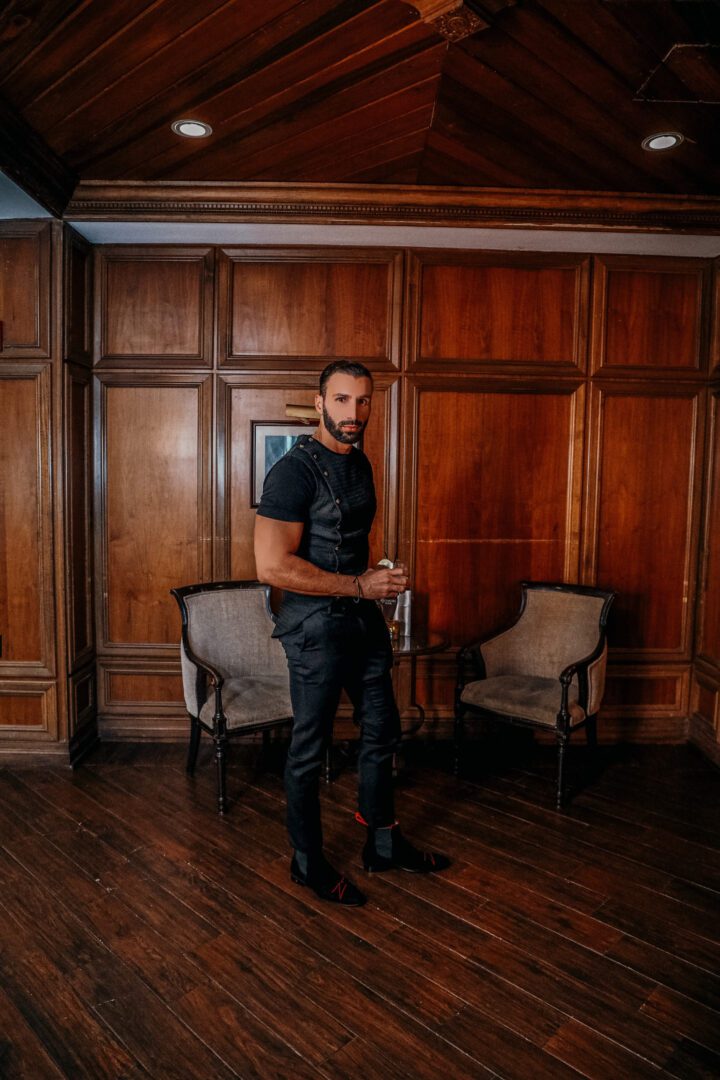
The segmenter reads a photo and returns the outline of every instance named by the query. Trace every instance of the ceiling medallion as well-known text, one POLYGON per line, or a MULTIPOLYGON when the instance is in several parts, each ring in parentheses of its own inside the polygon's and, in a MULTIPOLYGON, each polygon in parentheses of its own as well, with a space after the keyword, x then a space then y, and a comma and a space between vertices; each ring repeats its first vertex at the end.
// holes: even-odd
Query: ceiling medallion
POLYGON ((411 0, 413 6, 425 22, 448 41, 456 42, 478 32, 489 28, 495 15, 504 8, 514 6, 517 0, 411 0))
POLYGON ((450 42, 457 42, 479 31, 488 27, 488 23, 463 4, 460 8, 451 13, 440 16, 430 23, 434 29, 450 42))

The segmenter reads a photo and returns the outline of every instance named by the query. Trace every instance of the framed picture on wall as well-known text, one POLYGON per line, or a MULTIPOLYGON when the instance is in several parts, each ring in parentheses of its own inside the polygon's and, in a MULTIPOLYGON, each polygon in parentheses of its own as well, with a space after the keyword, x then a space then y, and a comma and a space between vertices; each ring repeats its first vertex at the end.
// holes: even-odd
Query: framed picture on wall
POLYGON ((252 422, 251 507, 258 507, 261 498, 264 480, 268 472, 277 461, 288 452, 301 436, 308 433, 308 423, 287 421, 282 423, 252 422))

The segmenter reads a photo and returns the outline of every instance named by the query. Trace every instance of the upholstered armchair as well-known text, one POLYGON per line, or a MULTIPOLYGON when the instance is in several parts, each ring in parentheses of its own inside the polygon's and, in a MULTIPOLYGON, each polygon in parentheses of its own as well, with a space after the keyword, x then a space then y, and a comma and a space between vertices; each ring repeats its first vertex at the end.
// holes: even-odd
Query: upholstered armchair
POLYGON ((606 633, 607 618, 615 593, 577 585, 523 582, 520 612, 511 626, 487 640, 474 643, 459 652, 454 731, 454 770, 459 774, 465 721, 472 716, 555 732, 558 750, 556 805, 559 810, 563 805, 565 749, 572 733, 584 726, 589 746, 596 746, 597 717, 604 691, 607 652, 606 633))
POLYGON ((270 589, 256 581, 231 581, 199 584, 171 590, 179 605, 182 619, 181 661, 185 702, 190 720, 190 740, 186 770, 193 776, 202 731, 206 731, 214 740, 219 812, 226 812, 226 752, 229 738, 262 731, 265 739, 270 728, 292 720, 287 664, 280 641, 272 638, 273 619, 269 604, 270 589))

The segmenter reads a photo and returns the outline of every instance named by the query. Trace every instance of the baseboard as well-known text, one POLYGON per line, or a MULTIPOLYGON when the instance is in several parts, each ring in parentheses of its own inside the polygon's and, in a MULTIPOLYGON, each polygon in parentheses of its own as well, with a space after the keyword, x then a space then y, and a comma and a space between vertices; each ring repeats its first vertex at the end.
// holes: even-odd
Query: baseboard
POLYGON ((695 714, 690 718, 689 727, 689 737, 688 741, 698 748, 703 754, 716 765, 720 768, 720 744, 718 740, 718 734, 710 724, 700 715, 695 714))
POLYGON ((94 747, 99 744, 100 740, 96 721, 94 720, 84 725, 70 740, 68 748, 69 758, 69 762, 72 767, 76 767, 94 747))
POLYGON ((30 767, 52 765, 69 765, 68 743, 64 741, 49 746, 45 746, 41 748, 36 744, 32 746, 22 747, 15 745, 0 746, 0 767, 10 764, 14 767, 26 765, 30 767))

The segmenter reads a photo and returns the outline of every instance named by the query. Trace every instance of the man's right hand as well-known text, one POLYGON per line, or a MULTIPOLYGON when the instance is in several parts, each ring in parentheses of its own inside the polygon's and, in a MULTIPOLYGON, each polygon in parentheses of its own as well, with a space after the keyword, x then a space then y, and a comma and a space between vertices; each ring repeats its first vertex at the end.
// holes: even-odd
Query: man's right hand
POLYGON ((363 596, 368 599, 379 600, 390 599, 394 600, 402 592, 407 588, 408 580, 407 568, 403 564, 399 563, 392 568, 379 567, 369 569, 359 576, 359 580, 363 596))

